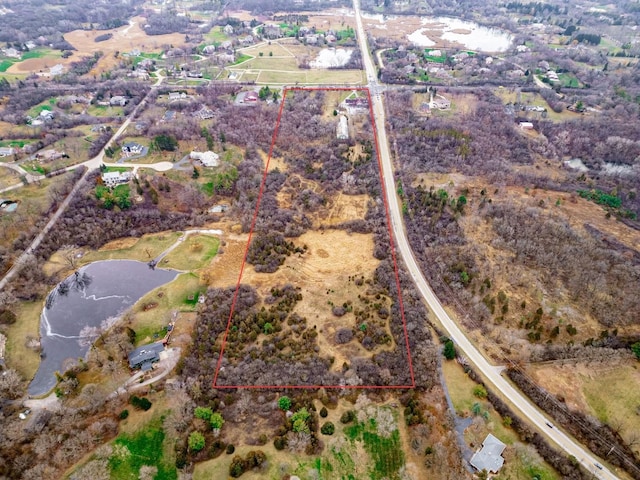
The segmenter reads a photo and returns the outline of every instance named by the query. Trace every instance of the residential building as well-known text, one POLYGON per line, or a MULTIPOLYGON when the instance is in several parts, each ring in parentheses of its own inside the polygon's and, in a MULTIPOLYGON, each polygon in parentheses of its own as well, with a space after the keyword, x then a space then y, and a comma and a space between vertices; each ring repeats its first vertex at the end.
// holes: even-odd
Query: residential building
POLYGON ((0 147, 0 157, 3 157, 10 156, 16 153, 17 151, 15 148, 11 147, 0 147))
POLYGON ((5 56, 15 58, 20 58, 21 56, 21 51, 20 53, 17 49, 10 47, 12 48, 8 48, 4 49, 4 52, 5 56))
POLYGON ((519 123, 521 129, 527 130, 531 130, 534 129, 534 126, 532 122, 529 122, 523 121, 519 123))
POLYGON ((216 48, 215 45, 208 45, 204 47, 202 51, 205 55, 211 55, 215 53, 216 52, 216 48))
POLYGON ((211 151, 207 151, 203 152, 192 151, 190 154, 190 159, 196 160, 200 161, 201 164, 206 167, 215 167, 219 165, 219 155, 211 151))
POLYGON ((101 175, 102 180, 105 186, 112 187, 122 184, 127 183, 131 178, 131 173, 127 171, 128 172, 106 172, 101 175))
POLYGON ((128 99, 126 97, 117 95, 116 96, 112 96, 109 101, 110 106, 124 106, 128 103, 128 99))
POLYGON ((198 111, 193 114, 194 116, 203 120, 209 119, 214 117, 215 115, 213 111, 204 105, 202 105, 202 107, 198 111))
POLYGON ((169 95, 169 100, 172 101, 183 99, 185 99, 187 98, 187 94, 184 92, 170 92, 169 95))
POLYGON ((153 367, 153 363, 160 361, 160 353, 164 351, 164 346, 161 342, 156 342, 139 347, 129 354, 128 357, 130 368, 135 369, 140 369, 143 371, 150 371, 153 367))
POLYGON ((234 30, 232 26, 231 25, 227 25, 223 28, 223 32, 227 35, 232 35, 234 32, 234 30))
POLYGON ((122 147, 122 151, 125 157, 128 157, 142 154, 144 149, 145 148, 141 145, 134 142, 127 142, 129 143, 125 143, 122 147))
POLYGON ((473 455, 469 463, 479 471, 485 470, 491 473, 497 473, 504 464, 504 459, 501 455, 506 447, 507 446, 492 434, 488 434, 484 441, 480 450, 473 455))
POLYGON ((282 37, 282 31, 279 25, 272 24, 268 24, 263 27, 263 36, 270 39, 274 39, 282 37))
POLYGON ((46 162, 50 162, 66 156, 66 152, 59 152, 54 149, 48 149, 37 153, 35 157, 39 160, 42 160, 46 162))
POLYGON ((242 99, 242 103, 249 104, 255 104, 259 101, 259 96, 257 92, 253 91, 247 91, 242 99))

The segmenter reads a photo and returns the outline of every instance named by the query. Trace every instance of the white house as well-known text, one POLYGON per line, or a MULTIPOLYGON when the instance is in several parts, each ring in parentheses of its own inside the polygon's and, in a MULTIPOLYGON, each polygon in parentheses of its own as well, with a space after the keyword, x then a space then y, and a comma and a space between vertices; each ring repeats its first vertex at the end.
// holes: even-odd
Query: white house
POLYGON ((521 129, 526 130, 530 130, 534 129, 534 126, 532 122, 529 122, 523 121, 519 124, 521 129))
POLYGON ((219 165, 219 155, 211 151, 202 152, 192 151, 190 154, 190 159, 200 161, 203 166, 208 167, 215 167, 219 165))
POLYGON ((117 95, 112 97, 111 98, 109 102, 110 106, 124 106, 128 103, 128 99, 126 97, 117 95))
POLYGON ((172 101, 183 99, 185 99, 187 98, 187 94, 184 92, 170 92, 169 95, 169 100, 172 101))
POLYGON ((0 157, 10 156, 16 153, 16 149, 15 149, 11 147, 0 147, 0 157))
POLYGON ((105 186, 112 187, 122 184, 127 183, 131 178, 131 173, 127 171, 128 172, 106 172, 101 175, 102 180, 105 186))

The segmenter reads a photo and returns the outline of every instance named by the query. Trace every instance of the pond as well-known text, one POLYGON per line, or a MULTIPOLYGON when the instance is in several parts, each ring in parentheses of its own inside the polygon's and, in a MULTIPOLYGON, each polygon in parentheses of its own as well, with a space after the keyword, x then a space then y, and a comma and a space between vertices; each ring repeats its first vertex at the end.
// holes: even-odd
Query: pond
POLYGON ((423 27, 406 36, 416 46, 431 47, 437 44, 436 38, 449 42, 457 43, 471 50, 486 52, 503 52, 510 48, 513 38, 511 34, 501 29, 484 27, 473 22, 449 17, 421 17, 421 23, 423 27))
POLYGON ((62 372, 80 358, 84 358, 95 339, 106 329, 114 323, 121 314, 148 292, 175 279, 180 272, 161 269, 151 269, 146 263, 127 260, 111 260, 95 262, 83 267, 60 283, 48 296, 41 317, 40 328, 42 359, 38 370, 28 389, 29 394, 35 396, 46 394, 56 385, 55 371, 62 372))

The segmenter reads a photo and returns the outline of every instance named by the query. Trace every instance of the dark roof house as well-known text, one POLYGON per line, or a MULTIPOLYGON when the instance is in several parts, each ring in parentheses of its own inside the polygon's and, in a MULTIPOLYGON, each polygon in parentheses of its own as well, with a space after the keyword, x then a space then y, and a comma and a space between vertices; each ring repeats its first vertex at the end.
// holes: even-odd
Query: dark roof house
POLYGON ((164 351, 164 346, 161 342, 156 342, 139 347, 132 352, 128 356, 130 368, 135 369, 139 368, 143 371, 151 370, 152 364, 160 360, 160 352, 164 351))

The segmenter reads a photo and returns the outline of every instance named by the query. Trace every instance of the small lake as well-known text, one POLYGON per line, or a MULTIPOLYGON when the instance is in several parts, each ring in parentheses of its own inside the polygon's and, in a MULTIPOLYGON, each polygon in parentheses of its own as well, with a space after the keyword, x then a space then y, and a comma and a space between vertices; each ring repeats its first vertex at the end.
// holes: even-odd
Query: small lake
POLYGON ((426 47, 433 47, 438 43, 427 35, 432 34, 434 38, 440 38, 445 41, 457 43, 471 50, 486 52, 503 52, 510 48, 513 38, 511 34, 501 29, 484 27, 472 22, 450 17, 421 17, 421 24, 425 26, 406 36, 409 40, 417 46, 426 47))
POLYGON ((91 345, 104 330, 113 324, 122 313, 150 291, 173 280, 180 272, 161 269, 151 269, 146 263, 128 260, 112 260, 95 262, 81 268, 58 285, 48 296, 41 317, 40 328, 42 359, 38 370, 28 389, 28 394, 36 396, 46 394, 56 385, 55 371, 63 372, 68 364, 85 357, 91 345))

